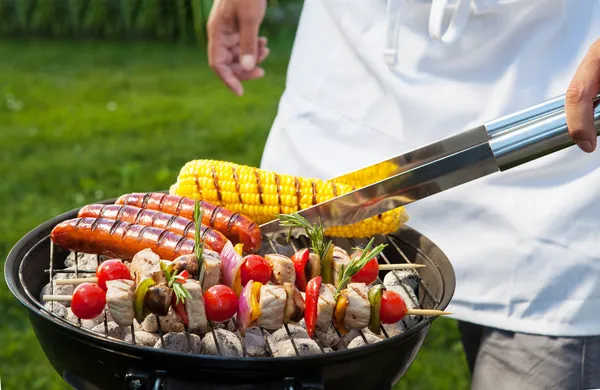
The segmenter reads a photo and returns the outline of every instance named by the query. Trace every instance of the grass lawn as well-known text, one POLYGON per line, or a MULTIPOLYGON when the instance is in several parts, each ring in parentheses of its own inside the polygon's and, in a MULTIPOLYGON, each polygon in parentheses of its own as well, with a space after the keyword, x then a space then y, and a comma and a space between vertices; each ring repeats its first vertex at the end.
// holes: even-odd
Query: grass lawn
MULTIPOLYGON (((30 229, 60 213, 94 201, 118 196, 126 192, 167 189, 174 181, 182 165, 193 158, 212 158, 257 165, 284 86, 289 45, 274 47, 272 57, 265 65, 267 75, 265 79, 248 83, 245 97, 237 98, 226 89, 209 70, 203 50, 175 45, 149 44, 72 43, 7 41, 0 43, 0 205, 0 259, 4 259, 12 246, 30 229)), ((23 308, 13 299, 2 276, 0 283, 0 381, 3 389, 64 389, 68 388, 46 358, 36 340, 23 308)), ((468 389, 468 374, 455 323, 448 319, 437 319, 434 324, 413 366, 395 389, 468 389)))

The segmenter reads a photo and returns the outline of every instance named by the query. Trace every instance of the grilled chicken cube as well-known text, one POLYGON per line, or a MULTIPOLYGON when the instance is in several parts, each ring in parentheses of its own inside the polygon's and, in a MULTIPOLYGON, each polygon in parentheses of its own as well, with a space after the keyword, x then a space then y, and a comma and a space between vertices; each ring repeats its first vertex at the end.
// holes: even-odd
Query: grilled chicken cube
POLYGON ((224 329, 214 329, 214 335, 212 331, 207 333, 202 340, 202 348, 201 353, 208 355, 218 356, 243 357, 243 348, 240 339, 233 333, 224 329), (218 342, 215 344, 215 336, 218 342))
POLYGON ((334 285, 337 286, 339 282, 340 275, 342 271, 342 267, 345 269, 348 265, 350 261, 350 257, 346 251, 342 248, 334 245, 333 254, 333 271, 334 285))
POLYGON ((274 284, 281 285, 285 282, 289 282, 295 285, 295 272, 294 265, 291 259, 285 256, 277 254, 267 254, 264 259, 268 262, 272 269, 272 273, 271 280, 274 284))
POLYGON ((407 270, 397 270, 391 271, 386 274, 384 278, 383 284, 386 286, 398 286, 403 285, 411 289, 416 292, 417 291, 418 283, 420 282, 421 278, 417 271, 413 269, 407 270))
POLYGON ((304 311, 305 306, 304 301, 299 291, 294 284, 287 282, 283 284, 286 294, 286 304, 284 314, 284 323, 296 322, 302 319, 304 311))
POLYGON ((347 287, 347 296, 348 304, 344 318, 344 324, 347 329, 361 329, 366 327, 369 325, 370 317, 370 304, 368 298, 368 291, 365 283, 350 283, 347 287))
POLYGON ((188 326, 188 330, 192 332, 197 331, 204 332, 207 328, 208 323, 205 311, 205 307, 203 297, 203 292, 199 282, 194 280, 187 280, 182 286, 190 295, 190 297, 186 298, 184 304, 187 316, 189 321, 188 326))
POLYGON ((156 273, 162 273, 160 266, 160 257, 155 253, 151 249, 147 248, 135 254, 131 261, 130 270, 132 278, 135 282, 135 285, 138 285, 140 281, 148 277, 152 277, 156 273))
POLYGON ((333 315, 336 303, 335 298, 335 287, 330 284, 321 284, 317 308, 317 315, 316 328, 323 330, 327 329, 331 326, 331 322, 333 315))
POLYGON ((106 303, 114 321, 121 326, 129 326, 133 324, 133 320, 135 316, 134 309, 134 294, 135 288, 133 280, 119 279, 106 281, 107 290, 106 295, 106 303))
POLYGON ((161 341, 160 337, 155 343, 154 348, 165 349, 171 351, 187 353, 200 353, 202 345, 202 340, 197 334, 187 334, 183 332, 172 332, 164 335, 161 341), (164 339, 164 347, 162 342, 164 339))
POLYGON ((202 285, 203 290, 206 291, 211 287, 219 284, 221 280, 221 260, 220 255, 216 252, 209 249, 205 248, 203 252, 204 261, 205 267, 205 273, 202 285))
POLYGON ((257 325, 266 329, 273 330, 278 329, 282 326, 287 297, 285 290, 283 286, 275 285, 261 285, 259 304, 260 306, 260 312, 261 314, 257 321, 257 325))

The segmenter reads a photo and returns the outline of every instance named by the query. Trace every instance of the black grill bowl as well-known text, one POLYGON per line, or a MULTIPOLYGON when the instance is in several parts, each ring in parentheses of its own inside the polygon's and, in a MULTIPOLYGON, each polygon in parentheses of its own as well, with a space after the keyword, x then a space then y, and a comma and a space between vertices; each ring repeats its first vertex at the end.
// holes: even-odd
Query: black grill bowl
MULTIPOLYGON (((318 355, 276 358, 236 358, 179 353, 138 346, 110 339, 79 328, 49 314, 38 301, 39 292, 49 280, 45 270, 49 268, 50 250, 49 232, 60 222, 77 217, 78 208, 49 220, 28 233, 11 250, 5 264, 5 276, 10 291, 26 309, 39 342, 52 365, 64 379, 77 389, 236 389, 348 389, 371 390, 388 389, 404 375, 414 360, 435 317, 425 318, 402 334, 359 348, 318 355)), ((424 264, 428 267, 419 269, 423 282, 419 289, 420 307, 444 310, 451 300, 455 286, 455 275, 450 262, 440 249, 423 235, 405 225, 397 232, 389 236, 376 237, 379 242, 394 242, 410 262, 424 264)), ((405 262, 394 246, 389 245, 385 252, 390 262, 405 262)), ((67 252, 54 246, 54 267, 61 268, 67 252)), ((114 203, 110 200, 101 203, 114 203)))

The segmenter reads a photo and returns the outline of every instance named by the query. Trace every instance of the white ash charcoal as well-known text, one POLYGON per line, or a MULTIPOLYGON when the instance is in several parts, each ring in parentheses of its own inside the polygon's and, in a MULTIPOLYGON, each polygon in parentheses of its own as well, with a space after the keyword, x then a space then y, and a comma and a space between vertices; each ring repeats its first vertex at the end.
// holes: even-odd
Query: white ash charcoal
POLYGON ((309 355, 318 354, 322 353, 321 349, 314 339, 307 338, 301 339, 294 339, 294 342, 298 351, 298 355, 302 356, 309 355))
MULTIPOLYGON (((66 273, 56 273, 53 278, 53 289, 50 288, 50 283, 46 284, 42 289, 40 296, 40 303, 46 303, 43 300, 43 295, 72 295, 75 287, 74 285, 57 285, 55 281, 62 279, 70 279, 75 277, 74 274, 66 273)), ((66 306, 70 306, 70 302, 62 302, 66 306)))
MULTIPOLYGON (((104 312, 97 317, 93 319, 81 319, 81 327, 87 329, 91 329, 95 327, 99 324, 104 324, 104 312)), ((66 312, 65 318, 69 321, 77 325, 79 323, 78 318, 72 311, 69 307, 66 312)))
POLYGON ((66 318, 67 312, 67 307, 62 304, 58 302, 50 301, 51 302, 46 302, 44 305, 46 309, 47 309, 54 315, 61 318, 66 318))
POLYGON ((275 357, 280 357, 297 356, 296 351, 294 348, 294 345, 295 344, 298 351, 298 355, 309 355, 322 353, 319 347, 314 340, 307 338, 294 338, 294 344, 292 344, 292 341, 288 339, 280 341, 274 344, 270 344, 271 349, 275 357))
POLYGON ((264 337, 259 327, 252 327, 248 329, 247 328, 245 336, 243 340, 247 355, 251 357, 255 357, 268 356, 268 352, 266 348, 264 337))
MULTIPOLYGON (((171 351, 177 352, 192 353, 200 353, 202 346, 202 341, 200 337, 194 334, 187 334, 184 332, 173 332, 165 334, 163 337, 164 343, 164 349, 171 351)), ((163 345, 161 339, 159 338, 154 345, 154 348, 163 349, 163 345)))
MULTIPOLYGON (((175 332, 176 333, 185 331, 185 327, 183 323, 176 314, 171 307, 168 312, 167 316, 160 316, 160 323, 161 329, 164 334, 171 332, 175 332)), ((142 329, 147 332, 154 333, 158 332, 158 326, 155 315, 151 314, 144 319, 141 325, 142 329)))
MULTIPOLYGON (((282 341, 289 340, 288 334, 285 328, 281 328, 272 334, 267 337, 269 344, 272 345, 282 341)), ((306 330, 300 326, 294 325, 288 325, 288 328, 293 338, 296 339, 308 338, 308 334, 306 330)))
POLYGON ((418 272, 413 269, 407 270, 396 270, 388 272, 385 276, 383 282, 384 286, 398 286, 403 285, 410 288, 414 291, 416 291, 421 278, 418 272))
POLYGON ((235 334, 224 329, 214 329, 214 335, 212 331, 207 333, 202 340, 202 352, 200 353, 207 355, 220 356, 243 357, 243 351, 240 339, 235 334), (218 349, 215 341, 216 336, 218 343, 218 349))
POLYGON ((406 327, 402 321, 400 321, 394 324, 382 324, 382 326, 385 330, 388 336, 391 337, 401 334, 406 330, 406 327))
MULTIPOLYGON (((130 327, 123 327, 119 326, 116 322, 112 321, 106 323, 109 336, 123 341, 127 334, 131 332, 130 327)), ((90 329, 94 332, 105 335, 105 323, 101 323, 90 329)))
MULTIPOLYGON (((330 324, 326 330, 322 330, 316 329, 315 332, 316 339, 325 347, 335 347, 339 343, 340 339, 334 327, 330 324)), ((298 323, 298 325, 304 328, 305 324, 305 320, 301 319, 298 323)), ((306 338, 309 335, 306 333, 306 338)))
POLYGON ((133 322, 134 330, 137 331, 145 331, 142 328, 141 324, 140 324, 135 318, 133 322))
MULTIPOLYGON (((355 337, 348 345, 348 349, 356 348, 361 346, 365 346, 366 344, 362 336, 358 335, 360 336, 355 337)), ((382 339, 372 334, 364 333, 365 338, 368 342, 368 344, 372 344, 382 340, 382 339)))
MULTIPOLYGON (((418 300, 412 289, 406 288, 402 286, 386 286, 388 290, 393 291, 397 293, 401 296, 405 303, 407 309, 419 309, 418 304, 413 303, 418 301, 418 300)), ((413 315, 408 315, 403 318, 403 320, 407 327, 411 327, 418 323, 417 318, 413 315)))
MULTIPOLYGON (((159 335, 155 333, 150 333, 143 331, 135 331, 135 344, 144 346, 153 347, 159 339, 159 335)), ((131 332, 125 336, 124 341, 130 343, 132 342, 132 337, 131 332)))
POLYGON ((324 353, 329 353, 334 352, 334 349, 330 347, 324 347, 323 350, 324 353))
MULTIPOLYGON (((95 254, 77 253, 78 260, 77 265, 78 270, 92 271, 96 270, 98 266, 97 255, 95 254)), ((75 252, 71 252, 65 260, 65 267, 74 267, 72 268, 74 271, 75 261, 75 252)), ((109 258, 105 256, 100 256, 100 260, 101 262, 109 258)))

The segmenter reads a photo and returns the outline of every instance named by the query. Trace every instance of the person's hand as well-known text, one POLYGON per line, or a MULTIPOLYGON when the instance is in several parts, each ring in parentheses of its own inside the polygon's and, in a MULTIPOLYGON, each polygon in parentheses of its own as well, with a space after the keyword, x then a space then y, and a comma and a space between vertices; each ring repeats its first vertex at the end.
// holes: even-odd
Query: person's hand
POLYGON ((238 95, 243 95, 243 88, 241 82, 258 78, 264 76, 264 70, 258 66, 268 55, 267 38, 258 36, 260 25, 264 17, 266 9, 266 0, 215 0, 207 23, 208 45, 208 58, 210 66, 227 86, 238 95))
POLYGON ((594 113, 593 100, 600 91, 600 38, 590 48, 572 79, 565 96, 565 106, 567 125, 571 136, 581 150, 589 153, 595 150, 597 143, 597 138, 596 131, 593 124, 594 120, 594 113))

